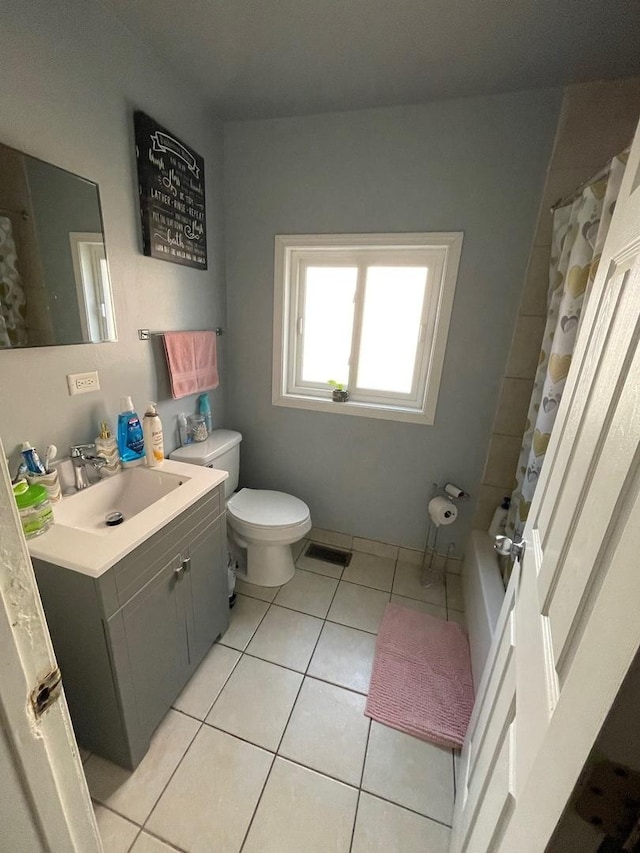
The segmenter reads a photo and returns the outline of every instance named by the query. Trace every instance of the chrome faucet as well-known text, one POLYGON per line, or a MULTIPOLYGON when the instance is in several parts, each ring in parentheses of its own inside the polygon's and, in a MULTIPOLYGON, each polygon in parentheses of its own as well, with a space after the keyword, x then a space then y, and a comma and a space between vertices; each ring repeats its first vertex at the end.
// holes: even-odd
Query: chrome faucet
POLYGON ((96 447, 95 444, 81 444, 70 447, 70 455, 74 470, 74 475, 75 487, 78 491, 86 488, 90 485, 87 474, 86 465, 90 464, 95 470, 100 471, 107 464, 107 460, 103 457, 95 454, 96 447))

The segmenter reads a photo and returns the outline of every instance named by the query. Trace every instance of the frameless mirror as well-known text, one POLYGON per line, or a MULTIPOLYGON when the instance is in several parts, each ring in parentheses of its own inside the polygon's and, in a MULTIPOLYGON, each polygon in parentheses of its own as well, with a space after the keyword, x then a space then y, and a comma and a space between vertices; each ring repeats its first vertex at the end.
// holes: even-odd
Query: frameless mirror
POLYGON ((98 187, 95 183, 16 150, 0 144, 0 349, 99 342, 116 340, 116 329, 98 187))

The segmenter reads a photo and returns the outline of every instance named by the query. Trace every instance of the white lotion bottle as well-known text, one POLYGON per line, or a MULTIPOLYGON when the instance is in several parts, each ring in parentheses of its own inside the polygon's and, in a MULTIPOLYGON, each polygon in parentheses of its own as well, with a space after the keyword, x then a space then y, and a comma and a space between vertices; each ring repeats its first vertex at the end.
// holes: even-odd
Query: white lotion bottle
POLYGON ((164 461, 164 447, 162 422, 157 412, 156 403, 149 402, 143 420, 143 432, 147 466, 154 467, 160 464, 164 461))
POLYGON ((501 505, 495 509, 488 531, 489 535, 492 538, 505 533, 506 523, 508 515, 510 503, 510 498, 505 496, 501 505))

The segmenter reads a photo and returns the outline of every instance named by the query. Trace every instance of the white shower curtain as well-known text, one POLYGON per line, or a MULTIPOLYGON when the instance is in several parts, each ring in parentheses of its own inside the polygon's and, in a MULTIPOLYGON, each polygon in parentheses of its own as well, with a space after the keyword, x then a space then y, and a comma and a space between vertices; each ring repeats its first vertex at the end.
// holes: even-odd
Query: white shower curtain
POLYGON ((11 220, 7 217, 0 215, 0 348, 7 348, 27 345, 26 313, 26 301, 20 275, 16 266, 17 257, 11 220))
POLYGON ((507 535, 517 539, 521 538, 543 463, 571 362, 582 311, 594 280, 626 164, 628 150, 611 161, 609 165, 565 204, 561 203, 554 212, 549 278, 547 319, 522 447, 516 473, 516 484, 507 521, 507 535))

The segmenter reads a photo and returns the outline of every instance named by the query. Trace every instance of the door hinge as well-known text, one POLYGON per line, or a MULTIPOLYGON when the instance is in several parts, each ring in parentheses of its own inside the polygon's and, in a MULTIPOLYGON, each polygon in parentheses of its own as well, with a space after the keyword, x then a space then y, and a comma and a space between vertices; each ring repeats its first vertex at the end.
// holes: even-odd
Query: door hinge
POLYGON ((39 719, 46 710, 60 697, 62 684, 60 669, 57 667, 41 680, 31 694, 31 702, 36 718, 39 719))

